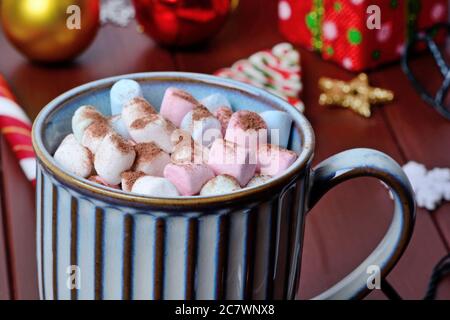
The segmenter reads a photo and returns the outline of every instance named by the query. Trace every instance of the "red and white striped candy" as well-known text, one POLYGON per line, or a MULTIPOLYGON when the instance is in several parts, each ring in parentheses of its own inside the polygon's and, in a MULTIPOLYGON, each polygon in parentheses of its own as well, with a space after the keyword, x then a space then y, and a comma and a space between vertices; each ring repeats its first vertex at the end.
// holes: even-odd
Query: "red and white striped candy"
POLYGON ((0 129, 7 142, 12 149, 22 169, 28 180, 35 184, 36 174, 36 159, 32 144, 31 134, 32 126, 30 120, 21 107, 17 104, 13 95, 3 77, 0 74, 0 129))
POLYGON ((283 98, 292 104, 301 111, 304 112, 304 105, 299 98, 303 88, 301 77, 300 54, 288 43, 281 43, 269 50, 261 51, 254 54, 247 59, 238 61, 230 68, 224 68, 215 73, 219 76, 229 78, 259 87, 283 98))

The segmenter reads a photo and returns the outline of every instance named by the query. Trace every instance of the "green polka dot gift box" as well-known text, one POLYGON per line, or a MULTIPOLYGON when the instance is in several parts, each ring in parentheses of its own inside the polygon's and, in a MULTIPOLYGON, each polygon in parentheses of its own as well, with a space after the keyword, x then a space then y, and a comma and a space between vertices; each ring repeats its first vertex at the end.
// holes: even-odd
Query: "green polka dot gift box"
POLYGON ((286 0, 279 0, 279 14, 280 30, 289 41, 320 53, 324 59, 335 61, 346 69, 353 71, 360 71, 375 68, 385 63, 399 60, 408 41, 415 32, 426 29, 438 23, 447 22, 448 18, 448 0, 286 0))

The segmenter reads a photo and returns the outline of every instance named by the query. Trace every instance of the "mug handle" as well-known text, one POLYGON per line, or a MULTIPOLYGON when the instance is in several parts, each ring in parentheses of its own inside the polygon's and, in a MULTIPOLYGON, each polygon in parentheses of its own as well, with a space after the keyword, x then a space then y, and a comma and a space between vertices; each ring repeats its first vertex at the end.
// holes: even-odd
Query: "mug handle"
POLYGON ((370 291, 366 283, 369 277, 367 271, 369 266, 375 266, 379 267, 381 280, 385 278, 401 257, 409 242, 413 231, 415 220, 415 207, 414 194, 410 182, 401 168, 393 159, 381 152, 369 149, 353 149, 336 155, 319 164, 312 172, 311 183, 307 205, 308 210, 318 202, 322 196, 335 186, 347 180, 359 177, 375 177, 388 185, 393 195, 395 204, 394 215, 390 226, 382 241, 366 260, 346 277, 331 288, 314 298, 314 300, 334 299, 341 300, 364 298, 370 291))

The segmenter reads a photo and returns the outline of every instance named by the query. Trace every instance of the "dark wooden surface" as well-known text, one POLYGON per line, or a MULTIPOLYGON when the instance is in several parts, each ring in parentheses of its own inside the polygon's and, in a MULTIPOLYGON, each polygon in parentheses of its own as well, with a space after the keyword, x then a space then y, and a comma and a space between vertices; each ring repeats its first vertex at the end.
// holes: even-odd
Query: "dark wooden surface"
MULTIPOLYGON (((8 270, 9 272, 8 263, 9 259, 8 258, 6 244, 6 236, 5 232, 6 228, 4 228, 4 219, 5 217, 3 208, 0 207, 0 300, 10 299, 10 293, 11 293, 9 285, 9 277, 8 270)), ((4 198, 0 196, 1 203, 4 203, 3 199, 4 198)))
MULTIPOLYGON (((276 0, 268 0, 263 7, 258 0, 245 0, 240 6, 223 30, 207 45, 192 50, 170 51, 159 47, 145 36, 137 33, 134 23, 127 28, 103 27, 92 47, 73 64, 56 68, 48 68, 31 64, 14 50, 0 32, 0 71, 7 79, 19 100, 31 117, 35 117, 43 106, 58 95, 80 84, 109 76, 137 72, 174 70, 211 73, 253 53, 283 41, 277 30, 276 0)), ((315 164, 336 153, 350 148, 361 147, 375 148, 389 154, 401 164, 414 160, 430 166, 450 167, 450 124, 420 100, 397 64, 369 74, 372 84, 396 91, 395 103, 374 109, 373 118, 363 119, 346 110, 321 108, 317 102, 318 97, 317 80, 322 76, 350 79, 353 75, 330 63, 323 62, 314 54, 301 50, 305 90, 306 115, 315 129, 317 140, 315 164)), ((328 194, 310 213, 307 219, 300 289, 301 298, 310 298, 332 285, 354 268, 373 250, 384 234, 392 216, 392 204, 385 189, 379 182, 369 179, 358 179, 338 187, 328 194)), ((37 297, 34 243, 35 218, 33 196, 34 191, 27 183, 7 146, 1 140, 2 190, 3 205, 0 217, 0 298, 32 299, 37 297)), ((450 204, 445 204, 433 214, 422 209, 418 210, 417 221, 412 243, 398 265, 388 278, 404 299, 420 299, 424 294, 432 268, 450 249, 450 204)), ((432 62, 426 58, 419 58, 416 65, 420 72, 428 72, 432 62)), ((439 292, 439 299, 450 299, 450 281, 445 281, 439 292)), ((369 299, 386 299, 380 291, 370 294, 369 299)), ((441 81, 436 77, 430 77, 431 82, 441 81)))

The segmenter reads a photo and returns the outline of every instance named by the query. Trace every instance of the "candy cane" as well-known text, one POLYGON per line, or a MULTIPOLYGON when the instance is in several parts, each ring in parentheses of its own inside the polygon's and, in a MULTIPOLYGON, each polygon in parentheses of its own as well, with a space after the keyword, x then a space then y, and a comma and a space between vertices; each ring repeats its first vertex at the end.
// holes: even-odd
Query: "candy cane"
POLYGON ((13 151, 24 173, 28 180, 35 184, 36 174, 36 157, 32 146, 31 133, 32 126, 30 120, 21 107, 17 104, 13 95, 3 77, 0 74, 0 130, 9 145, 13 151))
POLYGON ((303 112, 304 110, 304 105, 298 97, 303 90, 303 86, 301 80, 300 54, 288 43, 281 43, 272 48, 272 50, 266 50, 255 53, 246 60, 239 60, 230 68, 225 68, 216 72, 216 75, 247 83, 264 89, 287 100, 297 108, 303 112))

